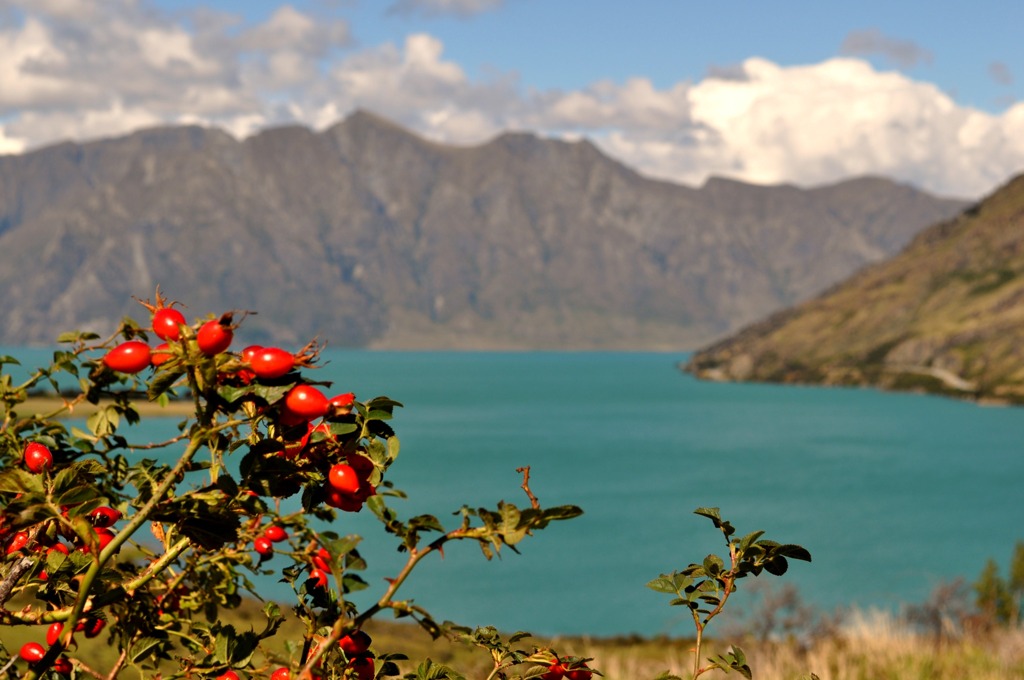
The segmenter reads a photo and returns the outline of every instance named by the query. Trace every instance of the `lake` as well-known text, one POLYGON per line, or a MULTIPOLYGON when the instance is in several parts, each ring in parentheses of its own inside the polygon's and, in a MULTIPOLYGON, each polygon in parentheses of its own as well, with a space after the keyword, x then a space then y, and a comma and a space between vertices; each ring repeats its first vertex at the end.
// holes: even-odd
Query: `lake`
MULTIPOLYGON (((526 505, 517 466, 532 467, 531 487, 543 505, 576 504, 585 509, 582 518, 557 523, 488 564, 474 544, 450 544, 443 559, 429 559, 412 575, 403 592, 440 619, 545 634, 687 634, 691 629, 664 597, 644 588, 648 580, 722 550, 725 542, 707 519, 691 514, 698 506, 718 506, 741 534, 763 528, 767 538, 804 545, 813 553, 814 563, 793 563, 786 576, 758 578, 796 585, 806 601, 828 610, 841 605, 895 609, 903 603, 923 601, 937 584, 961 576, 973 581, 989 556, 1006 566, 1015 541, 1023 538, 1024 409, 987 407, 935 397, 851 389, 701 383, 676 369, 682 355, 649 353, 554 353, 375 352, 334 350, 316 378, 335 380, 335 391, 354 391, 361 400, 383 394, 405 403, 392 422, 402 442, 401 455, 388 477, 411 498, 392 503, 402 516, 428 512, 455 526, 460 503, 493 508, 500 499, 526 505)), ((373 590, 402 563, 392 541, 366 512, 339 518, 335 531, 363 533, 373 590)), ((43 353, 6 349, 29 362, 43 353)))

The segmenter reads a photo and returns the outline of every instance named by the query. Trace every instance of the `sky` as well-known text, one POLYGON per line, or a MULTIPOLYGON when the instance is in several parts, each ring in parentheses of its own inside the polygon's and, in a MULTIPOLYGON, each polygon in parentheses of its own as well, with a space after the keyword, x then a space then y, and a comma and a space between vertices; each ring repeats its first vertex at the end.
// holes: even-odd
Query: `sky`
POLYGON ((375 112, 433 141, 473 146, 511 129, 566 140, 589 138, 608 155, 648 176, 698 187, 712 175, 755 183, 815 186, 867 174, 886 176, 942 195, 977 199, 1024 169, 1024 3, 984 0, 970 2, 861 0, 857 3, 649 0, 307 0, 0 0, 0 154, 22 153, 65 140, 86 141, 168 123, 219 126, 241 139, 273 126, 297 123, 324 130, 358 108, 375 112))

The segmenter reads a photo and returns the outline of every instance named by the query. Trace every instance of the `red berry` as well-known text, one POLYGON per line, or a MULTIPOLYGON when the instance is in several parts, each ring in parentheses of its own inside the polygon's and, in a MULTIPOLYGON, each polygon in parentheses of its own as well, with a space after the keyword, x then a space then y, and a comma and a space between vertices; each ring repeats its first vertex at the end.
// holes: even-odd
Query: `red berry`
POLYGON ((103 363, 112 370, 127 374, 135 374, 150 366, 151 362, 151 351, 148 345, 140 341, 126 341, 110 350, 103 358, 103 363))
POLYGON ((314 585, 320 588, 326 588, 328 583, 327 573, 321 569, 313 568, 310 572, 309 580, 314 582, 314 585))
POLYGON ((231 313, 224 315, 219 319, 206 322, 200 328, 196 336, 197 344, 201 352, 209 356, 218 354, 226 350, 230 345, 233 338, 233 329, 231 325, 231 313))
POLYGON ((563 680, 565 671, 564 668, 559 661, 553 661, 548 667, 547 672, 540 676, 540 680, 563 680))
POLYGON ((331 570, 330 564, 331 558, 330 553, 324 548, 319 548, 311 557, 314 566, 326 572, 330 572, 331 570))
POLYGON ((295 361, 293 354, 276 347, 265 347, 254 353, 248 360, 249 365, 254 374, 261 379, 271 379, 283 376, 293 369, 295 361))
POLYGON ((329 399, 329 403, 334 415, 343 415, 351 412, 355 399, 354 393, 350 393, 352 392, 334 396, 329 399))
POLYGON ((319 418, 326 414, 329 406, 327 398, 316 388, 310 385, 300 384, 292 388, 285 397, 285 409, 289 414, 309 420, 319 418))
POLYGON ((357 512, 362 509, 363 501, 353 494, 348 494, 339 492, 328 484, 325 487, 325 503, 332 507, 340 509, 347 512, 357 512))
POLYGON ((330 486, 341 493, 354 494, 358 492, 360 485, 360 479, 354 468, 349 465, 343 463, 339 463, 332 466, 329 472, 328 479, 330 486))
POLYGON ((360 484, 359 490, 355 493, 353 497, 360 502, 364 502, 376 494, 376 489, 373 485, 366 483, 360 484))
POLYGON ((355 453, 346 455, 346 461, 357 473, 361 480, 367 480, 374 469, 374 463, 368 457, 355 453))
POLYGON ((97 618, 92 620, 87 627, 85 632, 86 638, 94 638, 98 636, 105 626, 105 621, 97 618))
POLYGON ((109 543, 114 539, 115 534, 105 527, 96 527, 94 530, 98 545, 98 551, 101 551, 106 548, 109 543))
POLYGON ((27 532, 23 531, 19 531, 13 535, 7 547, 6 552, 7 555, 22 549, 28 544, 29 536, 27 532))
POLYGON ((218 676, 216 680, 241 680, 236 672, 232 670, 229 670, 222 674, 223 675, 218 676))
POLYGON ((273 553, 273 544, 271 540, 265 536, 258 536, 253 542, 254 549, 261 557, 263 559, 270 557, 273 553))
POLYGON ((46 639, 48 645, 52 646, 57 643, 64 627, 63 622, 54 622, 47 628, 46 639))
POLYGON ((36 474, 39 474, 51 468, 53 464, 53 456, 49 449, 45 446, 37 442, 30 442, 25 447, 23 459, 28 470, 36 474))
POLYGON ((107 528, 112 526, 122 518, 122 513, 116 509, 106 506, 102 506, 91 511, 89 515, 94 526, 100 528, 107 528))
POLYGON ((358 655, 364 654, 368 651, 372 641, 369 635, 360 629, 353 632, 339 639, 339 645, 347 658, 352 658, 358 655))
POLYGON ((372 680, 375 676, 374 660, 372 657, 362 656, 351 660, 348 664, 348 667, 358 680, 372 680))
POLYGON ((274 671, 271 675, 271 680, 290 680, 290 669, 283 667, 274 671))
POLYGON ((153 313, 152 326, 154 333, 161 339, 167 341, 177 341, 180 337, 180 326, 185 325, 186 321, 184 315, 178 310, 168 307, 163 307, 158 309, 153 313))
POLYGON ((33 663, 40 661, 45 656, 46 651, 41 644, 34 642, 28 642, 23 645, 20 650, 19 655, 23 660, 33 663))
POLYGON ((264 531, 263 535, 271 541, 274 542, 278 542, 286 540, 288 536, 287 532, 282 527, 275 525, 269 525, 264 531))
POLYGON ((592 672, 588 668, 585 663, 584 663, 576 668, 565 672, 565 680, 591 680, 592 676, 592 672))
POLYGON ((168 343, 161 343, 152 350, 150 355, 151 363, 155 368, 162 365, 174 358, 174 354, 168 343))
POLYGON ((52 670, 62 675, 69 675, 72 673, 73 667, 69 659, 62 655, 57 658, 52 666, 52 670))
POLYGON ((60 553, 64 555, 68 555, 69 553, 68 547, 58 541, 51 547, 47 551, 48 556, 51 553, 56 552, 60 553))

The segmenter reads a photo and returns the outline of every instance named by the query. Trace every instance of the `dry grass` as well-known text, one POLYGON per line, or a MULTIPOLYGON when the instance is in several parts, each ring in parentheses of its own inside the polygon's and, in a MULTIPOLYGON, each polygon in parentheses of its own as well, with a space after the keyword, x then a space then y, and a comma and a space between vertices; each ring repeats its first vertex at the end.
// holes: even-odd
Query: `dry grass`
MULTIPOLYGON (((914 633, 889 615, 860 613, 851 616, 842 631, 807 647, 793 641, 777 643, 741 642, 756 680, 795 680, 815 674, 823 680, 1024 680, 1024 629, 1006 630, 941 642, 914 633)), ((592 667, 599 669, 607 680, 651 680, 666 670, 687 679, 692 665, 692 640, 659 638, 651 639, 614 639, 558 638, 545 640, 524 640, 519 646, 551 646, 561 655, 593 657, 592 667)), ((402 665, 403 672, 411 672, 419 660, 429 657, 436 662, 450 664, 470 678, 486 678, 491 668, 487 652, 444 640, 433 641, 417 626, 375 621, 368 629, 373 637, 375 650, 402 651, 413 660, 402 665)), ((78 649, 84 659, 98 669, 108 668, 115 658, 112 650, 96 639, 78 649)), ((3 643, 14 650, 25 640, 42 638, 43 628, 4 630, 3 643)), ((243 630, 260 619, 255 606, 233 614, 237 626, 243 630)), ((294 619, 283 628, 276 641, 301 639, 301 631, 294 619)), ((705 657, 724 650, 713 641, 704 650, 705 657)), ((728 677, 722 672, 710 672, 701 678, 728 677)))
MULTIPOLYGON (((756 680, 792 680, 809 677, 812 672, 822 680, 989 680, 1024 679, 1024 627, 944 640, 918 634, 889 614, 854 612, 840 632, 807 646, 792 641, 776 643, 741 642, 756 680)), ((602 670, 608 680, 632 680, 655 677, 666 670, 686 678, 692 666, 692 643, 686 641, 664 642, 656 654, 636 647, 620 648, 610 647, 598 640, 583 645, 573 652, 595 657, 594 666, 602 670)), ((726 677, 722 672, 712 672, 701 677, 726 677)), ((703 656, 716 653, 712 646, 703 656)))

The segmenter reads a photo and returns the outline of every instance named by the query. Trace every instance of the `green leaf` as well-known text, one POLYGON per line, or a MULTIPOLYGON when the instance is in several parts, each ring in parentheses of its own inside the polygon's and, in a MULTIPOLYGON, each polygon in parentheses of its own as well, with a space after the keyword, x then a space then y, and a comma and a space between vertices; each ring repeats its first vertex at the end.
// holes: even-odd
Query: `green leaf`
POLYGON ((700 507, 693 511, 695 514, 709 518, 714 522, 716 528, 720 526, 721 520, 720 513, 720 509, 716 507, 700 507))
POLYGON ((528 527, 524 526, 520 526, 521 514, 517 507, 514 505, 501 502, 498 507, 501 519, 498 530, 505 542, 509 545, 514 545, 519 542, 526 536, 528 527))
POLYGON ((49 550, 46 554, 46 569, 51 575, 57 572, 69 558, 58 550, 49 550))
MULTIPOLYGON (((87 501, 98 499, 98 489, 94 486, 81 485, 67 490, 58 496, 56 502, 58 505, 71 507, 74 506, 80 506, 87 501)), ((79 512, 95 509, 93 507, 78 507, 79 512)), ((96 506, 100 505, 97 502, 96 506)))
POLYGON ((218 633, 216 637, 214 651, 214 657, 220 664, 226 664, 230 662, 235 640, 235 631, 232 625, 225 625, 218 633))
POLYGON ((353 551, 362 539, 361 535, 351 534, 340 538, 325 541, 325 546, 333 556, 341 557, 353 551))
POLYGON ((673 575, 668 575, 662 574, 662 575, 646 584, 647 588, 660 592, 668 594, 677 594, 681 589, 673 575))
POLYGON ((742 538, 738 544, 738 550, 742 553, 759 538, 764 534, 764 531, 754 531, 742 538))
POLYGON ((545 521, 564 520, 571 519, 582 515, 583 511, 580 507, 573 505, 564 505, 543 509, 543 516, 545 521))
POLYGON ((150 655, 163 641, 155 638, 146 637, 136 641, 132 646, 129 655, 132 663, 138 663, 150 655))
POLYGON ((376 409, 384 409, 392 412, 395 407, 403 407, 402 403, 384 396, 377 396, 365 404, 368 411, 376 409))
POLYGON ((370 585, 357 574, 346 572, 342 579, 342 592, 346 594, 367 589, 370 585))
POLYGON ((150 382, 147 391, 147 396, 150 401, 154 401, 165 394, 177 380, 185 374, 184 370, 179 368, 174 370, 159 370, 150 382))
POLYGON ((776 556, 765 562, 764 565, 765 570, 774 575, 779 576, 785 574, 788 569, 788 562, 785 557, 777 554, 776 556))
POLYGON ((357 424, 353 423, 338 422, 340 423, 330 423, 329 428, 331 433, 336 436, 340 436, 354 432, 358 430, 357 424))
POLYGON ((407 525, 411 528, 421 531, 431 531, 444 532, 444 528, 436 517, 429 515, 419 515, 408 520, 407 525))
POLYGON ((810 552, 801 546, 793 544, 785 544, 778 547, 775 552, 788 558, 800 560, 808 562, 812 561, 810 552))
POLYGON ((241 667, 247 666, 251 660, 258 646, 260 639, 258 635, 252 631, 245 631, 238 635, 235 640, 235 646, 230 661, 231 665, 241 667))
POLYGON ((265 385, 259 384, 250 386, 248 389, 250 393, 263 399, 269 404, 273 404, 280 400, 294 387, 294 383, 282 385, 265 385))
POLYGON ((87 419, 86 424, 90 431, 97 437, 104 437, 113 434, 116 430, 120 421, 120 416, 117 410, 112 406, 108 406, 99 409, 95 412, 87 419))
POLYGON ((417 667, 415 676, 416 680, 466 680, 463 676, 450 667, 442 664, 436 664, 428 658, 417 667))
POLYGON ((21 493, 32 494, 43 494, 43 476, 30 473, 26 470, 19 468, 12 468, 4 471, 0 476, 0 491, 15 494, 21 493))
POLYGON ((724 567, 724 562, 718 555, 710 554, 704 559, 703 564, 704 570, 709 577, 714 577, 721 573, 724 567))

